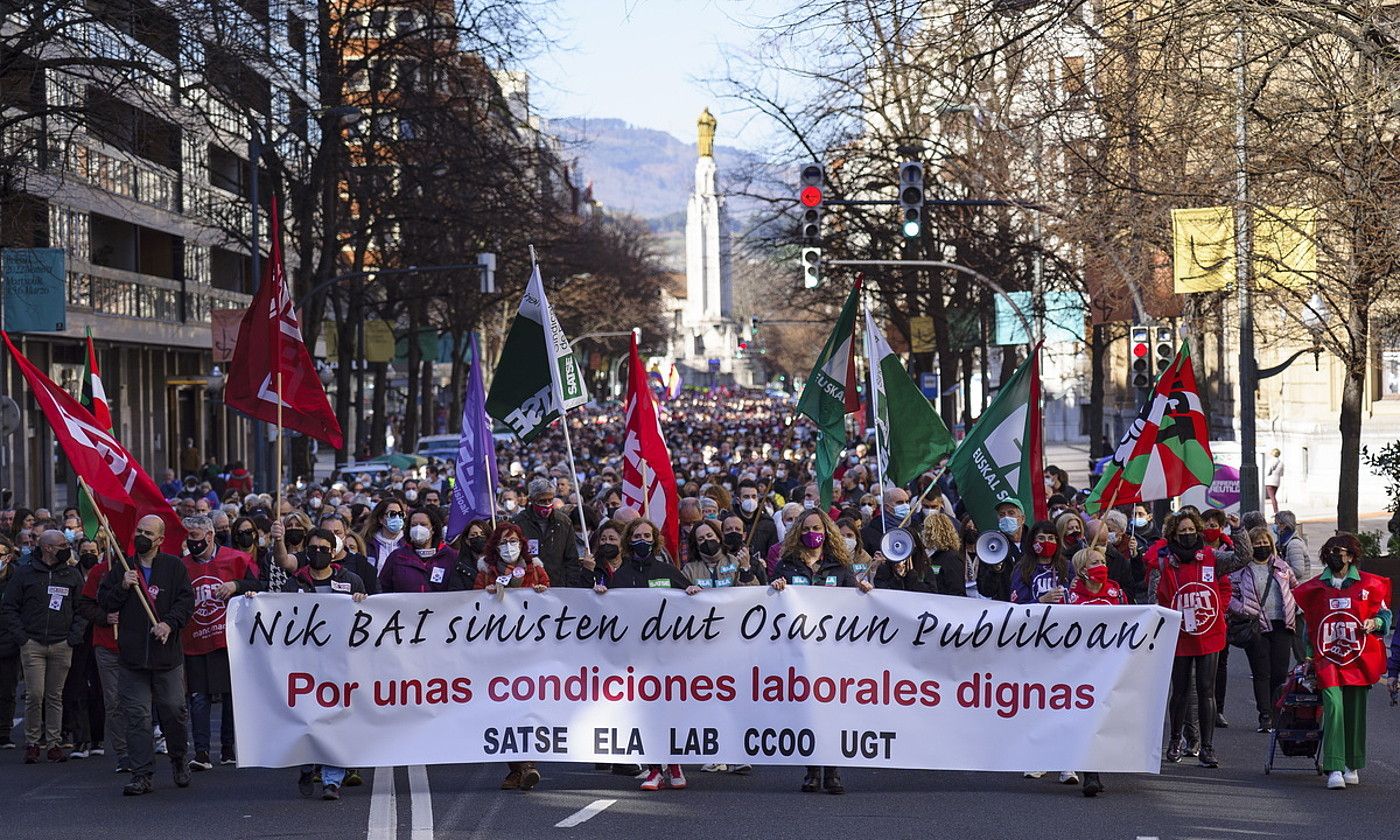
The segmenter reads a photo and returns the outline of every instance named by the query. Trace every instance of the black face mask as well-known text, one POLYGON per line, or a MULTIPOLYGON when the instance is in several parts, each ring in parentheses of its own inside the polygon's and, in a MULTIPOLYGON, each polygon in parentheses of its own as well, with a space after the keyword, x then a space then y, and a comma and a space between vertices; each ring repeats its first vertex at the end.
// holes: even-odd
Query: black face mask
POLYGON ((608 505, 606 508, 607 515, 610 519, 614 517, 619 509, 620 505, 608 505))
POLYGON ((1180 534, 1175 537, 1175 542, 1177 546, 1186 551, 1194 551, 1199 549, 1203 543, 1200 534, 1180 534))
POLYGON ((1333 573, 1334 577, 1340 574, 1346 565, 1345 559, 1341 556, 1339 552, 1333 551, 1323 558, 1325 564, 1329 570, 1333 573))
POLYGON ((646 560, 652 555, 653 549, 653 543, 641 540, 633 540, 629 545, 632 554, 635 559, 642 560, 646 560))
POLYGON ((487 538, 483 536, 476 536, 468 538, 467 543, 470 549, 477 554, 481 554, 484 550, 487 540, 487 538))
POLYGON ((308 549, 306 552, 307 560, 311 568, 315 570, 323 570, 327 568, 331 565, 331 554, 329 549, 321 547, 308 549))
POLYGON ((67 563, 72 556, 72 552, 71 548, 66 546, 58 550, 54 555, 54 565, 61 565, 67 563))
POLYGON ((717 540, 710 539, 698 541, 697 547, 700 553, 708 557, 713 556, 719 552, 720 544, 717 540))
POLYGON ((87 553, 79 554, 79 565, 85 570, 89 570, 95 566, 98 562, 99 558, 97 554, 87 553))
POLYGON ((1253 549, 1253 555, 1254 559, 1261 562, 1266 561, 1272 556, 1272 549, 1267 546, 1255 546, 1253 549))
POLYGON ((209 544, 207 540, 186 540, 186 546, 191 556, 197 557, 203 555, 209 544))
POLYGON ((256 532, 253 530, 244 530, 233 535, 233 542, 236 547, 245 550, 253 546, 256 540, 256 532))
POLYGON ((723 535, 723 541, 725 546, 732 551, 736 551, 742 547, 744 542, 744 535, 739 532, 731 532, 723 535))
POLYGON ((153 541, 148 537, 139 533, 135 537, 133 542, 137 555, 144 555, 152 551, 155 546, 153 541))
POLYGON ((595 553, 598 558, 606 562, 614 559, 620 554, 620 546, 613 544, 604 544, 599 546, 595 553))
POLYGON ((306 536, 306 531, 302 529, 288 529, 284 532, 285 543, 292 545, 300 545, 304 540, 306 536))
POLYGON ((228 547, 231 543, 231 531, 221 531, 215 530, 215 540, 218 545, 228 547))

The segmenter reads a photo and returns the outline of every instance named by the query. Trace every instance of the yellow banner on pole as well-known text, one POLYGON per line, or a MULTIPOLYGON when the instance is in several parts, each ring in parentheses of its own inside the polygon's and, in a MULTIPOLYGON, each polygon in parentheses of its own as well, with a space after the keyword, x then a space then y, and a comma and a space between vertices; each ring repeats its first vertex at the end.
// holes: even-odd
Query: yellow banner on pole
POLYGON ((1291 289, 1305 288, 1317 280, 1316 211, 1310 208, 1267 207, 1255 211, 1253 268, 1257 287, 1266 288, 1271 284, 1291 289))
POLYGON ((1179 208, 1171 210, 1172 226, 1174 291, 1179 294, 1216 291, 1224 288, 1235 280, 1235 248, 1233 214, 1230 207, 1179 208))
POLYGON ((915 353, 931 353, 935 351, 935 336, 933 320, 931 316, 911 316, 909 320, 910 342, 910 352, 915 353))
POLYGON ((381 320, 368 320, 364 323, 365 359, 368 363, 390 362, 395 358, 395 339, 391 328, 388 322, 381 320))

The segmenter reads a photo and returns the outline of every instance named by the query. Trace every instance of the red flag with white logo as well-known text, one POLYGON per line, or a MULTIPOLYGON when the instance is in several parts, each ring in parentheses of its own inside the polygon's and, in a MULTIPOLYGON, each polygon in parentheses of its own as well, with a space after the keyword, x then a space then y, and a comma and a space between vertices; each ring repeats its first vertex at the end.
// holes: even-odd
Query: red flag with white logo
POLYGON ((54 435, 77 475, 86 482, 123 549, 132 552, 131 542, 138 520, 144 515, 157 515, 165 522, 166 528, 162 550, 179 556, 186 532, 175 512, 163 497, 156 484, 105 426, 101 425, 80 403, 41 372, 14 346, 7 333, 0 333, 6 346, 26 380, 54 435))
POLYGON ((270 209, 270 234, 271 250, 260 286, 241 322, 224 392, 224 404, 254 418, 277 425, 279 390, 282 403, 280 422, 282 427, 303 433, 336 448, 343 446, 343 433, 322 385, 303 337, 287 286, 281 251, 278 206, 274 196, 270 209))
POLYGON ((659 527, 673 559, 679 557, 678 491, 669 453, 660 429, 657 406, 640 358, 636 333, 631 338, 628 387, 625 414, 624 468, 621 488, 625 503, 635 508, 659 527))

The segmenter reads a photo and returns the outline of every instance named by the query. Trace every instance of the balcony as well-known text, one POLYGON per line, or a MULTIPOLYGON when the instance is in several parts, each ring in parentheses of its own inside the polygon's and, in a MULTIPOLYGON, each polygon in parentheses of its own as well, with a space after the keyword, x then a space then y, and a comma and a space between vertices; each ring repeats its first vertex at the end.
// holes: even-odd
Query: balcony
POLYGON ((70 258, 68 276, 68 305, 74 309, 87 310, 100 314, 181 324, 181 283, 175 280, 123 270, 94 265, 70 258))
POLYGON ((179 175, 173 171, 142 160, 99 149, 92 146, 74 144, 50 148, 51 160, 61 161, 62 170, 77 177, 81 181, 104 191, 178 214, 182 206, 179 175))

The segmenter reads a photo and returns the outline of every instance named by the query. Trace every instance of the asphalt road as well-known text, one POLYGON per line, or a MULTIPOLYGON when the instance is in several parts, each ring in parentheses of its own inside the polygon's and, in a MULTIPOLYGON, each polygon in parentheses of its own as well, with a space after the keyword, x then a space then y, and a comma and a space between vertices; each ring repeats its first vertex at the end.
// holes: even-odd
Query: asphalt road
POLYGON ((111 757, 25 767, 20 750, 0 752, 0 788, 6 792, 6 836, 25 839, 94 837, 151 838, 369 838, 373 840, 433 840, 439 838, 557 837, 774 838, 870 837, 879 838, 1074 838, 1078 840, 1140 840, 1144 838, 1337 838, 1386 836, 1400 773, 1394 750, 1400 739, 1400 707, 1392 709, 1383 688, 1370 692, 1370 763, 1359 787, 1329 792, 1306 761, 1284 758, 1269 777, 1262 773, 1267 737, 1244 725, 1253 719, 1247 667, 1241 656, 1232 663, 1226 716, 1241 725, 1217 732, 1218 771, 1201 768, 1188 759, 1156 775, 1106 776, 1107 792, 1094 800, 1083 799, 1078 788, 1056 784, 1054 773, 1036 781, 1009 774, 863 770, 845 771, 846 796, 799 793, 800 767, 758 767, 747 777, 703 773, 688 767, 689 790, 642 793, 633 780, 597 771, 585 764, 545 765, 542 785, 530 793, 499 791, 504 768, 497 765, 458 765, 367 772, 365 786, 347 790, 339 803, 299 798, 295 770, 217 768, 195 775, 191 789, 175 789, 166 765, 159 768, 155 795, 124 799, 111 757))

